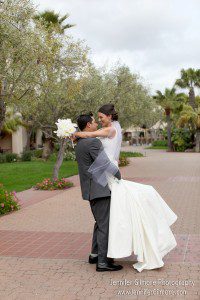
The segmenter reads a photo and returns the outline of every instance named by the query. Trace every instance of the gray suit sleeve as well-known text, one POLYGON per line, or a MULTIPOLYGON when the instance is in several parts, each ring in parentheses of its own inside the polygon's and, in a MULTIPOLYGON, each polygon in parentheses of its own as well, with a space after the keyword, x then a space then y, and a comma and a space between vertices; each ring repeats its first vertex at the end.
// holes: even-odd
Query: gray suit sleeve
POLYGON ((101 149, 102 151, 103 149, 103 147, 101 141, 98 139, 94 138, 91 143, 90 147, 89 152, 93 160, 95 160, 97 157, 101 149))

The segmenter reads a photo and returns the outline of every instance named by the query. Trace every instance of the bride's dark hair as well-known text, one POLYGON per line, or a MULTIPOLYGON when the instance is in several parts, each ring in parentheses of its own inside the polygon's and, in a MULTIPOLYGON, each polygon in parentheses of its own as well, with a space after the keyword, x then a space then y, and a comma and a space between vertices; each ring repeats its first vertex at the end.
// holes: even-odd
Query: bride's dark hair
POLYGON ((118 113, 117 113, 113 104, 107 104, 103 105, 103 106, 99 108, 98 112, 100 112, 108 116, 109 115, 113 116, 112 117, 112 120, 115 121, 119 120, 118 119, 118 113))

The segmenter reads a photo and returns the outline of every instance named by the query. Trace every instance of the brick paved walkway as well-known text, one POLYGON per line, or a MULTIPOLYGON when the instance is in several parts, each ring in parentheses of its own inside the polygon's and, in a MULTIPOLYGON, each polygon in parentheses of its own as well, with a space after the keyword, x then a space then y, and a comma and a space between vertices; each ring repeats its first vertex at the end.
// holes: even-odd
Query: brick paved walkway
POLYGON ((126 147, 127 150, 146 152, 146 157, 140 158, 132 158, 129 166, 121 169, 123 178, 134 181, 153 185, 178 216, 177 222, 171 227, 175 234, 178 244, 177 248, 167 255, 164 259, 165 264, 163 268, 139 273, 131 267, 136 259, 134 255, 121 261, 124 267, 123 271, 117 272, 96 273, 95 266, 87 263, 88 254, 90 250, 93 221, 88 202, 81 199, 79 183, 77 176, 73 176, 74 187, 66 191, 35 191, 31 189, 17 194, 22 205, 21 210, 0 218, 0 300, 9 299, 59 299, 141 299, 200 299, 199 291, 200 257, 200 220, 199 215, 200 201, 200 155, 195 153, 167 153, 161 150, 146 150, 139 148, 126 147), (130 281, 132 285, 122 285, 126 281, 130 281), (170 291, 181 295, 169 295, 170 291), (140 290, 140 296, 134 295, 137 291, 140 290), (154 296, 146 296, 154 291, 154 296))

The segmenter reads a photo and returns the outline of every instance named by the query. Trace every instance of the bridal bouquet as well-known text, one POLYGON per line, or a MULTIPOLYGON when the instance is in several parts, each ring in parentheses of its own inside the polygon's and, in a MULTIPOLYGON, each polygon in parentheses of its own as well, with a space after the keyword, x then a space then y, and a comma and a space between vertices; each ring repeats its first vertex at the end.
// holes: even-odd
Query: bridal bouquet
MULTIPOLYGON (((76 132, 77 124, 73 123, 72 123, 71 119, 58 119, 58 121, 54 124, 56 124, 58 128, 55 132, 59 138, 69 138, 76 132)), ((74 148, 73 141, 72 143, 72 144, 74 148)))

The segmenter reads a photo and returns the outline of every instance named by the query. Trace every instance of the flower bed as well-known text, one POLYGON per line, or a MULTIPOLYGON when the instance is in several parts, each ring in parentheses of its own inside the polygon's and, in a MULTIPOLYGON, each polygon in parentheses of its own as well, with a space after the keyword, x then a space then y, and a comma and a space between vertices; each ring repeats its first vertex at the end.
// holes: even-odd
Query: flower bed
POLYGON ((41 183, 37 183, 34 187, 35 189, 40 190, 52 190, 63 189, 67 189, 73 186, 74 184, 71 182, 70 182, 65 178, 54 180, 49 179, 51 178, 45 178, 41 183))
POLYGON ((20 209, 20 205, 16 196, 16 192, 15 191, 11 192, 6 191, 2 184, 0 182, 0 215, 3 215, 13 211, 18 210, 20 209))

